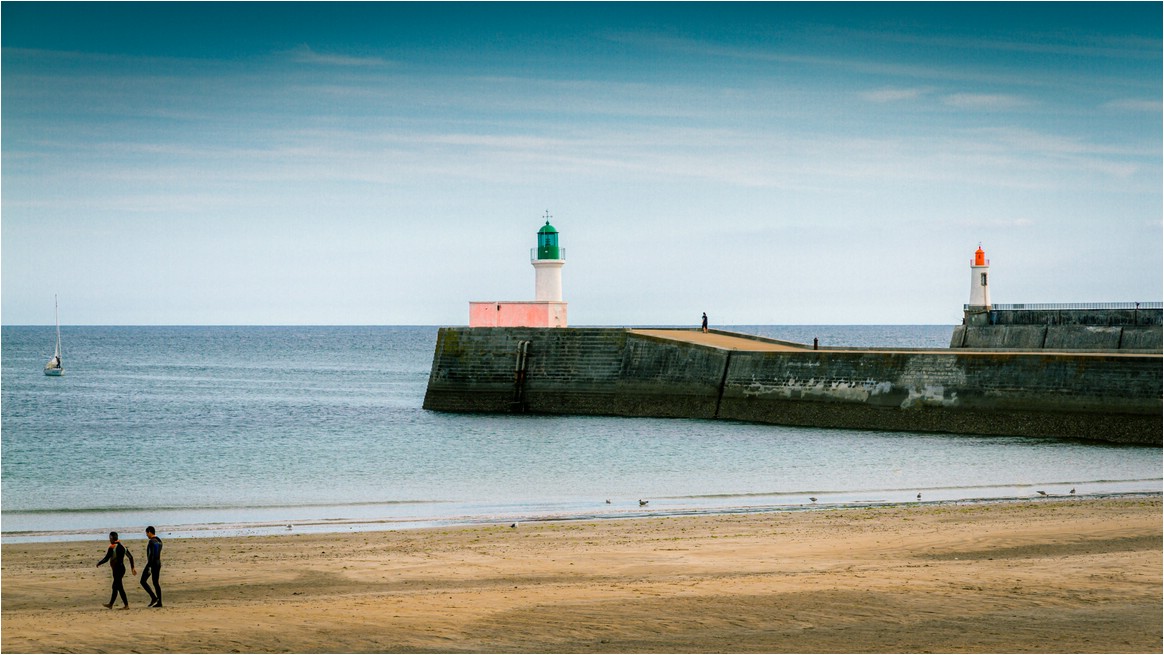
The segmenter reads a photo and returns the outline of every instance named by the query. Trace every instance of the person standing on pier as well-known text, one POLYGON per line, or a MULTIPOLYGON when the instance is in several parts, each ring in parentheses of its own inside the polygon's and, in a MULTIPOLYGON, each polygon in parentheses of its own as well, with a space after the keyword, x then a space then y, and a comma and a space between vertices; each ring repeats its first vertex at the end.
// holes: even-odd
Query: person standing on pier
POLYGON ((706 312, 703 312, 702 317, 702 332, 706 333, 708 330, 708 318, 706 312))

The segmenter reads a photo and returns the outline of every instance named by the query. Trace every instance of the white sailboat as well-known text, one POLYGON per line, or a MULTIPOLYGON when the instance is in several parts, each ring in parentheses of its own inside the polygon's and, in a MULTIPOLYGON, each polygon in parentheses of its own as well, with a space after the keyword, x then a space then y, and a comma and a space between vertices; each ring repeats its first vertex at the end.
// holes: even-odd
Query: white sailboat
POLYGON ((45 365, 44 372, 45 376, 60 376, 64 374, 61 353, 61 345, 59 321, 59 309, 56 296, 54 296, 54 307, 56 318, 56 326, 57 336, 55 352, 53 358, 45 365))

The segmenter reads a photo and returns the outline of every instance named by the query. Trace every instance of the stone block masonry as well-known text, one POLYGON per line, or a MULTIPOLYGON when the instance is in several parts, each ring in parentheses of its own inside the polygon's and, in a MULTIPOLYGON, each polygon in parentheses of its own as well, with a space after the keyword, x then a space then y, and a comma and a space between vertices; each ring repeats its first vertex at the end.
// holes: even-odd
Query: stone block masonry
POLYGON ((736 353, 726 382, 719 418, 805 426, 1029 436, 1068 437, 1125 443, 1161 443, 1161 357, 1110 357, 1056 353, 1047 354, 858 351, 822 352, 773 357, 766 353, 736 353))
POLYGON ((534 328, 441 328, 439 332, 424 408, 445 411, 524 411, 538 413, 712 418, 727 355, 725 351, 647 338, 633 338, 626 329, 568 328, 550 330, 534 328), (519 389, 517 351, 521 342, 528 342, 528 356, 519 389), (511 406, 520 397, 521 407, 511 406))
POLYGON ((1001 305, 994 309, 986 310, 966 306, 963 325, 956 327, 952 335, 950 348, 961 348, 1084 350, 1108 350, 1160 352, 1164 349, 1164 333, 1160 303, 1101 303, 1093 307, 1080 304, 1026 306, 1001 305))
POLYGON ((1060 437, 1160 445, 1162 430, 1162 359, 1159 353, 1031 351, 821 349, 741 335, 731 340, 718 331, 716 345, 702 344, 692 331, 641 332, 619 328, 443 328, 439 331, 424 407, 431 410, 466 412, 517 412, 723 419, 818 427, 1060 437))

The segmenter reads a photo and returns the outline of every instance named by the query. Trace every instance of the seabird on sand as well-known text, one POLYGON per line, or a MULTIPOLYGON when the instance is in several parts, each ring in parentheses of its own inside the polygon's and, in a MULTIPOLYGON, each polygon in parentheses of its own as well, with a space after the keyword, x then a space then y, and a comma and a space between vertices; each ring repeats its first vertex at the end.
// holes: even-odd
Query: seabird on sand
POLYGON ((916 497, 916 498, 919 502, 922 498, 922 494, 919 492, 916 497))
POLYGON ((605 502, 605 504, 611 504, 611 500, 610 499, 606 499, 605 502))
POLYGON ((1073 495, 1076 493, 1076 489, 1074 487, 1070 490, 1069 494, 1073 495))
POLYGON ((817 499, 816 497, 809 497, 810 501, 814 503, 818 500, 817 499))
POLYGON ((508 527, 513 528, 517 528, 518 523, 513 523, 508 527))
POLYGON ((639 506, 645 506, 650 502, 647 500, 643 500, 641 499, 637 502, 639 502, 639 506))
POLYGON ((1047 496, 1047 494, 1046 492, 1041 490, 1037 490, 1036 493, 1037 493, 1041 496, 1047 496))

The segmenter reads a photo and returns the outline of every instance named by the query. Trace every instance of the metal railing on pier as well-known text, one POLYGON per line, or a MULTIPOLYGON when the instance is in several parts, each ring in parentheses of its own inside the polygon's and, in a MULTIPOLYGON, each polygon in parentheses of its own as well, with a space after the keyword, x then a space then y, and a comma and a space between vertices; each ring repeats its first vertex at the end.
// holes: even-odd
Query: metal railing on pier
MULTIPOLYGON (((994 304, 989 307, 993 311, 1007 311, 1030 310, 1045 311, 1068 310, 1135 310, 1164 309, 1164 302, 1158 301, 1148 301, 1144 302, 1112 302, 1068 303, 1036 303, 1014 304, 994 304)), ((963 311, 967 311, 972 307, 965 303, 963 311)))

